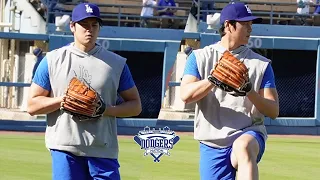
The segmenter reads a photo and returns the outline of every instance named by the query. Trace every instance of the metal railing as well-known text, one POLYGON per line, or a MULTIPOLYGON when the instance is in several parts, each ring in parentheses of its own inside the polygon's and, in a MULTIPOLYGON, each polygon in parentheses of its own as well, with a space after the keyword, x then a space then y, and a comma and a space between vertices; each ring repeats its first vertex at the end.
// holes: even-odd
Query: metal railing
MULTIPOLYGON (((315 16, 320 16, 319 14, 298 14, 297 12, 293 12, 275 11, 275 7, 282 6, 295 6, 297 9, 298 7, 297 3, 281 2, 258 2, 252 1, 238 0, 234 0, 233 2, 242 2, 249 5, 265 5, 270 7, 270 11, 258 11, 252 10, 252 14, 256 15, 263 18, 268 17, 270 21, 270 24, 273 24, 273 20, 278 18, 273 17, 276 15, 281 16, 286 16, 295 17, 293 16, 300 17, 311 18, 315 16)), ((216 8, 215 6, 214 10, 202 10, 201 7, 201 2, 206 2, 223 3, 229 3, 233 0, 213 0, 215 1, 209 0, 193 0, 193 1, 197 6, 198 13, 197 16, 198 23, 200 23, 200 19, 201 13, 205 12, 208 13, 220 13, 222 9, 223 8, 216 8)), ((309 4, 310 8, 313 7, 319 6, 320 4, 309 4)))
MULTIPOLYGON (((117 25, 121 27, 121 21, 127 21, 121 18, 134 18, 135 20, 148 19, 159 20, 160 18, 163 19, 172 19, 186 21, 188 17, 187 15, 183 16, 174 15, 172 16, 161 16, 157 15, 151 16, 141 16, 139 12, 139 14, 131 13, 126 13, 125 14, 124 9, 141 9, 141 11, 143 7, 151 7, 149 6, 138 5, 118 4, 97 4, 100 8, 101 13, 101 17, 104 19, 104 18, 117 17, 117 25), (101 10, 101 9, 105 7, 113 8, 117 10, 117 13, 108 13, 101 10)), ((163 8, 167 8, 186 11, 186 14, 188 14, 190 10, 190 8, 181 7, 165 6, 153 6, 152 8, 156 9, 163 8)), ((47 12, 47 16, 46 20, 48 25, 48 19, 49 15, 54 14, 54 15, 61 14, 71 15, 72 11, 70 10, 60 10, 62 11, 54 12, 47 12)), ((73 3, 64 3, 64 5, 72 5, 74 6, 78 4, 73 3)))
MULTIPOLYGON (((252 13, 263 18, 269 18, 269 24, 273 24, 274 19, 281 19, 282 16, 285 21, 285 17, 290 18, 294 17, 298 17, 311 18, 315 16, 320 16, 320 15, 316 14, 299 14, 295 12, 276 11, 274 7, 285 6, 293 6, 298 7, 297 3, 285 2, 258 2, 246 0, 213 0, 215 1, 209 0, 192 0, 189 5, 195 5, 197 9, 197 20, 199 25, 200 19, 202 13, 217 13, 221 12, 222 8, 216 8, 215 6, 213 10, 207 10, 201 9, 201 2, 210 2, 215 4, 220 3, 227 3, 239 1, 251 5, 265 5, 265 7, 270 7, 269 11, 259 11, 253 10, 252 13)), ((122 4, 107 4, 101 3, 97 5, 101 8, 108 7, 113 8, 117 11, 113 13, 101 11, 101 17, 107 19, 109 16, 109 20, 114 19, 111 21, 117 21, 117 26, 121 26, 121 22, 128 22, 128 19, 134 19, 132 22, 137 21, 143 19, 157 20, 162 19, 170 19, 181 20, 182 22, 187 20, 190 8, 186 7, 174 7, 170 6, 167 8, 186 11, 186 16, 179 16, 175 15, 171 17, 163 16, 159 16, 157 15, 145 17, 140 16, 140 13, 124 13, 125 9, 138 9, 142 10, 143 7, 151 7, 149 6, 138 5, 122 4), (123 18, 128 18, 124 19, 123 18)), ((64 14, 71 15, 71 10, 62 10, 58 12, 47 11, 46 16, 46 20, 49 24, 48 19, 49 15, 64 14)), ((67 2, 62 4, 66 5, 77 5, 77 3, 72 3, 67 2)), ((166 8, 163 6, 154 6, 153 9, 166 8)), ((320 4, 310 4, 309 7, 314 7, 320 5, 320 4)), ((59 0, 56 1, 59 2, 59 0)))

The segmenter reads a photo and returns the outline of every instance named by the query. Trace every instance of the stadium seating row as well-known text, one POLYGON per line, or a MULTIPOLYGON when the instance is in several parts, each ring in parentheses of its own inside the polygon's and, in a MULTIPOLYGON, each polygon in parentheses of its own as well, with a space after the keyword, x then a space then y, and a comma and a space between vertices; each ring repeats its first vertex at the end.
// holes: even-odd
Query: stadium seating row
MULTIPOLYGON (((277 4, 279 5, 264 4, 267 3, 276 2, 278 1, 272 0, 251 0, 249 6, 252 11, 264 19, 263 23, 268 24, 270 23, 275 24, 281 22, 285 22, 286 24, 290 24, 290 22, 295 20, 295 15, 287 15, 284 13, 289 13, 293 14, 297 12, 296 0, 283 0, 279 1, 283 5, 277 4), (293 3, 291 5, 287 5, 283 3, 293 3), (271 10, 274 15, 270 16, 271 10), (272 16, 272 22, 270 20, 272 16)), ((141 5, 141 0, 90 0, 90 2, 98 3, 113 4, 120 4, 141 5)), ((126 14, 139 15, 141 11, 141 8, 122 8, 121 13, 126 14)), ((175 0, 179 7, 190 8, 192 4, 192 0, 175 0)), ((215 10, 221 10, 228 3, 215 2, 215 10)), ((102 9, 103 12, 113 13, 117 13, 120 11, 116 8, 106 8, 108 7, 102 9)), ((177 16, 187 16, 188 14, 185 10, 178 10, 177 16)), ((312 25, 313 17, 307 17, 305 21, 311 22, 312 25)), ((314 11, 314 7, 310 7, 310 15, 314 11)), ((111 21, 116 21, 117 17, 112 18, 107 19, 111 21)), ((135 22, 138 20, 131 20, 131 22, 135 22)), ((127 19, 123 21, 128 21, 127 19)))
MULTIPOLYGON (((86 0, 89 2, 108 5, 109 6, 101 6, 101 13, 105 14, 104 19, 104 23, 107 25, 119 25, 119 18, 121 23, 134 24, 139 24, 140 20, 140 16, 141 10, 142 0, 86 0), (122 17, 117 16, 121 11, 122 17), (131 7, 124 7, 128 5, 134 5, 131 7)), ((297 7, 296 0, 282 0, 278 2, 283 4, 267 4, 272 2, 273 3, 278 1, 272 0, 251 0, 249 4, 250 9, 258 16, 262 17, 264 19, 263 24, 275 24, 283 22, 286 24, 290 24, 290 22, 295 20, 296 16, 294 15, 297 11, 297 7), (293 3, 290 5, 283 3, 293 3), (269 15, 272 11, 273 15, 269 15)), ((178 7, 189 8, 192 6, 192 0, 175 0, 178 7)), ((186 10, 177 10, 175 17, 187 17, 189 12, 186 10)), ((215 2, 215 10, 220 11, 223 7, 227 5, 227 2, 215 2)), ((63 8, 68 12, 71 12, 74 5, 63 4, 63 8)), ((311 16, 304 19, 314 25, 314 17, 311 16)), ((160 20, 156 18, 150 21, 158 26, 160 20)), ((180 20, 180 27, 184 27, 186 20, 180 20)), ((310 7, 310 15, 314 11, 315 7, 310 7)), ((154 15, 158 16, 157 15, 156 10, 154 15)))
MULTIPOLYGON (((90 2, 98 4, 102 4, 109 5, 106 7, 100 6, 101 13, 105 14, 104 15, 103 19, 105 23, 109 25, 116 24, 118 23, 118 19, 119 19, 117 15, 121 12, 122 17, 120 18, 120 22, 123 23, 139 24, 140 22, 140 17, 129 17, 132 16, 140 16, 141 10, 142 1, 143 0, 91 0, 87 1, 90 2), (120 9, 119 5, 133 5, 133 7, 121 7, 120 9), (110 6, 110 5, 114 5, 115 6, 110 6)), ((192 2, 191 0, 176 0, 176 3, 178 7, 191 7, 192 2)), ((187 17, 188 13, 189 13, 188 10, 177 10, 176 15, 176 16, 181 17, 187 17)), ((64 9, 71 12, 74 5, 63 5, 64 9)), ((159 19, 154 19, 150 21, 155 25, 159 25, 160 22, 159 19)), ((179 26, 184 27, 186 21, 181 21, 179 26)), ((157 15, 156 12, 155 15, 157 15)))

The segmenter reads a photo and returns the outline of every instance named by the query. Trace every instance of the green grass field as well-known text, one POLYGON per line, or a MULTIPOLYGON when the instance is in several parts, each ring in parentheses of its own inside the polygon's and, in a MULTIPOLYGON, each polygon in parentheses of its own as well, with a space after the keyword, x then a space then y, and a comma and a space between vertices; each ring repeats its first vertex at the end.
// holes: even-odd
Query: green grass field
MULTIPOLYGON (((198 180, 198 143, 192 139, 192 135, 180 135, 176 133, 180 136, 180 140, 171 151, 171 156, 162 156, 159 163, 154 163, 151 156, 143 156, 143 150, 134 142, 133 137, 119 137, 120 147, 120 158, 122 180, 198 180)), ((320 176, 320 138, 289 138, 269 137, 264 157, 259 165, 260 173, 260 179, 265 180, 317 180, 320 176)), ((51 179, 51 164, 49 151, 44 148, 44 135, 16 134, 0 134, 0 180, 44 180, 51 179)))

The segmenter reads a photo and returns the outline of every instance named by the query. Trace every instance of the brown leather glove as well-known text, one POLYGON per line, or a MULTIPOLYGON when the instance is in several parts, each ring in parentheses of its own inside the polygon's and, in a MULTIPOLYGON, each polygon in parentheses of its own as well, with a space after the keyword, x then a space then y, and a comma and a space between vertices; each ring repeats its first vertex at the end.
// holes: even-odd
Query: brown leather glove
POLYGON ((62 103, 60 109, 72 115, 76 116, 81 120, 88 120, 88 119, 101 117, 104 112, 106 108, 106 106, 101 97, 97 92, 86 83, 79 80, 79 79, 75 77, 73 78, 72 78, 69 84, 62 103))
POLYGON ((252 85, 250 81, 249 82, 248 68, 244 65, 245 64, 232 55, 229 51, 225 51, 221 58, 215 65, 211 73, 208 77, 208 80, 219 88, 225 91, 234 96, 246 96, 247 93, 252 89, 252 85))

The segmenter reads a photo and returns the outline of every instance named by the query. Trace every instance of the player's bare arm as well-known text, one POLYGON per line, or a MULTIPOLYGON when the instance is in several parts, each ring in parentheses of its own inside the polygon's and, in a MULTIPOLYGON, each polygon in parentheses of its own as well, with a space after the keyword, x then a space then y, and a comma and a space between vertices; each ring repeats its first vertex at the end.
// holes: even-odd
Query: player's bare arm
POLYGON ((55 111, 59 109, 60 108, 60 104, 63 100, 63 97, 48 97, 50 92, 49 91, 34 83, 32 83, 30 87, 28 96, 27 105, 27 112, 31 115, 43 114, 47 114, 55 111))
POLYGON ((141 106, 141 102, 138 90, 135 85, 134 87, 131 88, 127 90, 123 91, 119 93, 122 98, 123 98, 124 102, 121 104, 114 106, 107 107, 104 113, 105 116, 125 117, 127 117, 136 116, 140 114, 142 109, 141 106))
POLYGON ((275 119, 279 114, 279 102, 277 90, 274 88, 264 88, 259 91, 259 93, 258 93, 254 91, 249 92, 247 96, 249 99, 261 113, 273 119, 275 119))
POLYGON ((214 86, 213 84, 206 79, 202 80, 200 80, 196 77, 191 75, 185 75, 182 80, 181 82, 180 89, 180 97, 184 103, 185 102, 187 104, 195 102, 201 99, 207 95, 211 90, 214 86))

